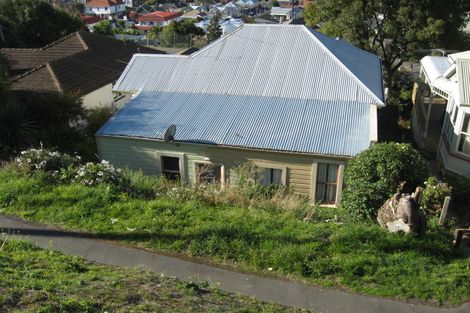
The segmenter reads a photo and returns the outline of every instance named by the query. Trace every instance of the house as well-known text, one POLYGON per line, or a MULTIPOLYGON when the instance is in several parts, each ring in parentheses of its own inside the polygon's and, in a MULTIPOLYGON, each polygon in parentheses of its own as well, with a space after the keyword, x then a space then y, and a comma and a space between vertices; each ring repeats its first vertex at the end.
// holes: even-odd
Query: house
POLYGON ((446 57, 436 56, 425 56, 421 61, 420 80, 415 86, 413 95, 414 105, 412 120, 412 128, 415 141, 424 151, 438 159, 446 170, 470 177, 470 51, 447 55, 446 57))
POLYGON ((8 60, 11 69, 10 78, 11 88, 14 92, 23 97, 34 97, 39 94, 59 92, 75 93, 83 99, 83 107, 90 108, 101 106, 109 106, 115 104, 118 99, 114 98, 112 91, 112 84, 117 80, 131 58, 135 52, 156 53, 162 52, 137 46, 131 43, 125 43, 119 40, 82 31, 77 31, 46 46, 36 49, 24 49, 8 48, 0 49, 0 54, 8 60))
POLYGON ((200 10, 195 9, 187 12, 182 15, 181 14, 181 19, 187 19, 192 20, 190 19, 197 20, 202 19, 206 17, 206 14, 202 12, 198 11, 200 10))
POLYGON ((285 21, 290 21, 300 16, 301 14, 301 9, 300 9, 296 7, 294 9, 290 8, 276 7, 272 7, 271 10, 270 14, 274 19, 279 20, 280 23, 287 22, 285 21))
POLYGON ((167 26, 172 21, 180 21, 182 13, 180 12, 165 12, 157 11, 143 15, 137 18, 140 26, 167 26))
POLYGON ((114 87, 114 91, 132 96, 131 100, 96 133, 97 143, 101 158, 134 169, 140 169, 148 175, 163 175, 194 183, 204 179, 207 167, 216 183, 227 184, 237 180, 234 168, 243 162, 252 161, 264 169, 263 183, 289 186, 299 193, 309 196, 315 202, 334 205, 338 203, 342 191, 344 167, 352 157, 371 146, 377 139, 377 108, 384 106, 380 58, 342 41, 330 38, 305 26, 245 24, 234 31, 191 55, 157 55, 135 54, 114 87))
POLYGON ((94 28, 103 18, 99 16, 95 15, 80 15, 80 17, 85 26, 92 32, 94 28))
POLYGON ((85 5, 84 12, 87 15, 97 15, 101 17, 106 17, 118 15, 126 11, 126 7, 125 3, 121 0, 88 0, 85 5))
POLYGON ((222 35, 225 35, 235 30, 239 27, 245 23, 241 20, 243 19, 236 19, 232 18, 220 22, 220 28, 222 31, 222 35))

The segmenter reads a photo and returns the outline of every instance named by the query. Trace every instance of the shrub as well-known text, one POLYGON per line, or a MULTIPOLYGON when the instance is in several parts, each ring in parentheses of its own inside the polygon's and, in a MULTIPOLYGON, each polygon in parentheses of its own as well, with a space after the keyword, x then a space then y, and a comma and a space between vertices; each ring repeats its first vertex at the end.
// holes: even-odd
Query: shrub
POLYGON ((452 187, 452 197, 450 205, 453 211, 460 215, 463 219, 464 223, 470 223, 470 178, 465 177, 460 175, 449 175, 446 179, 452 187))
POLYGON ((121 190, 127 190, 130 185, 129 180, 126 176, 122 174, 122 170, 118 168, 117 169, 111 164, 107 161, 104 160, 100 163, 95 163, 89 162, 82 166, 78 168, 77 172, 73 181, 80 183, 87 186, 95 186, 101 184, 111 184, 121 190))
POLYGON ((73 156, 55 151, 48 150, 41 147, 40 149, 31 149, 21 152, 21 155, 16 160, 20 169, 31 174, 40 171, 46 173, 48 176, 57 177, 61 171, 77 166, 80 162, 80 156, 73 156))
POLYGON ((422 184, 427 177, 427 168, 424 160, 419 153, 408 144, 390 143, 381 143, 374 146, 358 155, 350 161, 346 169, 344 178, 345 188, 342 196, 341 205, 349 215, 355 219, 364 218, 375 218, 377 214, 378 210, 389 197, 394 194, 401 181, 406 181, 404 192, 412 192, 418 186, 422 184))
POLYGON ((438 217, 442 209, 442 205, 446 196, 450 196, 452 191, 450 186, 446 183, 438 181, 436 177, 433 176, 428 178, 428 180, 424 182, 425 186, 423 190, 421 201, 421 208, 424 212, 427 217, 438 217))

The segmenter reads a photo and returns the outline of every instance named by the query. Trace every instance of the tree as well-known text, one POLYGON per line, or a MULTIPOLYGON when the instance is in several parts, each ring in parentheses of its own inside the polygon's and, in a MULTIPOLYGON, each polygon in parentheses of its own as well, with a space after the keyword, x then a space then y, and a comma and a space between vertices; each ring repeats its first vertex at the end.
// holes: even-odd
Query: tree
POLYGON ((176 22, 175 26, 175 30, 178 34, 183 35, 203 36, 205 31, 201 28, 194 25, 193 21, 189 20, 184 20, 180 22, 176 22))
POLYGON ((319 25, 321 31, 333 37, 340 37, 363 49, 376 53, 381 56, 385 73, 386 85, 390 87, 393 74, 404 61, 412 57, 416 50, 440 46, 451 47, 452 38, 459 38, 460 28, 463 23, 463 12, 469 9, 470 4, 465 0, 449 1, 445 0, 425 1, 395 0, 376 0, 372 1, 356 0, 318 0, 305 8, 304 17, 308 26, 319 25))
POLYGON ((8 80, 2 71, 0 74, 0 159, 5 159, 16 152, 31 145, 35 141, 37 133, 37 126, 28 115, 25 108, 14 96, 9 89, 8 80))
POLYGON ((222 30, 219 25, 219 19, 215 14, 211 19, 211 21, 209 25, 208 24, 207 35, 207 39, 208 43, 212 42, 216 40, 221 37, 222 33, 222 30))
POLYGON ((93 32, 96 34, 106 36, 111 36, 114 34, 112 26, 110 21, 108 20, 102 20, 96 24, 93 28, 93 32))
POLYGON ((417 186, 421 186, 427 178, 427 169, 425 161, 422 157, 410 144, 392 143, 385 143, 377 144, 359 154, 349 162, 345 172, 344 180, 345 188, 342 194, 341 201, 341 206, 355 218, 372 218, 376 217, 378 210, 384 203, 388 199, 394 194, 401 182, 406 181, 403 192, 413 192, 417 186))
POLYGON ((53 7, 45 1, 39 0, 0 0, 0 26, 2 24, 5 41, 0 41, 0 47, 41 47, 66 35, 75 31, 85 28, 78 15, 73 16, 61 9, 57 9, 53 7))

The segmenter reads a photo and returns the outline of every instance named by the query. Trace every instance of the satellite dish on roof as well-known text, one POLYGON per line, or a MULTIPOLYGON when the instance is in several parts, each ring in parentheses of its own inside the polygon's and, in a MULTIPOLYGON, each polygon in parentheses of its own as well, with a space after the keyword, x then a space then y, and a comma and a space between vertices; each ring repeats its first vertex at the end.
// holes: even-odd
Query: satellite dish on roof
POLYGON ((173 141, 176 131, 176 126, 173 124, 167 128, 167 129, 164 134, 164 141, 166 142, 173 141))

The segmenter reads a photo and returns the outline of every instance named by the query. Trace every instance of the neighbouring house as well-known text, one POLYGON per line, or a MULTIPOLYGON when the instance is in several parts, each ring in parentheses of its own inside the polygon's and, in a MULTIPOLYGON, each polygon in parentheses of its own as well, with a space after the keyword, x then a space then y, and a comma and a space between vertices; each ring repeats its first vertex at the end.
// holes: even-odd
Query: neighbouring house
POLYGON ((198 11, 200 10, 195 9, 187 12, 181 15, 181 19, 190 19, 197 20, 205 18, 207 16, 205 13, 198 11))
POLYGON ((82 20, 85 25, 91 32, 94 30, 94 26, 98 24, 103 18, 97 15, 80 15, 81 20, 82 20))
POLYGON ((301 9, 300 9, 296 7, 294 9, 290 8, 276 7, 272 7, 270 13, 270 14, 274 19, 279 20, 279 23, 284 23, 282 22, 290 21, 301 16, 301 9))
POLYGON ((228 2, 227 4, 220 6, 219 6, 215 8, 219 11, 218 15, 219 14, 221 18, 237 18, 241 16, 241 11, 240 7, 236 5, 232 2, 228 2))
POLYGON ((432 56, 425 56, 421 61, 420 80, 415 85, 413 96, 414 107, 412 119, 412 126, 414 138, 421 149, 440 160, 445 169, 452 172, 470 177, 470 51, 447 55, 446 57, 432 56))
POLYGON ((131 100, 96 133, 98 149, 101 157, 119 165, 142 171, 149 175, 161 175, 194 183, 210 180, 225 185, 238 179, 234 167, 247 161, 252 161, 264 169, 262 183, 289 186, 299 193, 309 196, 314 202, 334 205, 338 204, 343 184, 343 174, 347 161, 377 141, 377 108, 384 106, 380 58, 342 41, 330 38, 305 26, 245 24, 236 30, 189 56, 171 55, 166 56, 139 54, 134 56, 114 87, 114 91, 132 96, 131 100))
POLYGON ((60 39, 44 47, 35 49, 24 49, 8 48, 0 49, 0 54, 8 60, 11 70, 10 76, 11 90, 23 97, 33 97, 39 94, 58 92, 74 93, 82 97, 84 108, 115 105, 119 106, 119 99, 114 97, 112 90, 112 85, 117 80, 135 52, 156 53, 164 53, 159 51, 137 46, 131 43, 125 43, 119 40, 82 31, 78 31, 60 39))
POLYGON ((180 12, 166 12, 156 11, 154 12, 142 15, 137 19, 139 23, 140 26, 167 26, 172 21, 180 21, 182 13, 180 12))
POLYGON ((166 11, 157 7, 159 6, 153 6, 146 4, 142 4, 144 5, 139 6, 136 11, 139 14, 146 14, 151 13, 157 11, 166 11))
POLYGON ((126 7, 125 3, 121 0, 88 0, 85 5, 84 13, 87 15, 93 15, 91 14, 97 15, 102 17, 106 17, 118 15, 126 11, 126 7))
POLYGON ((221 21, 219 25, 220 25, 220 29, 222 30, 222 35, 225 35, 231 32, 232 32, 245 23, 243 21, 242 19, 238 19, 232 18, 224 21, 221 21))

